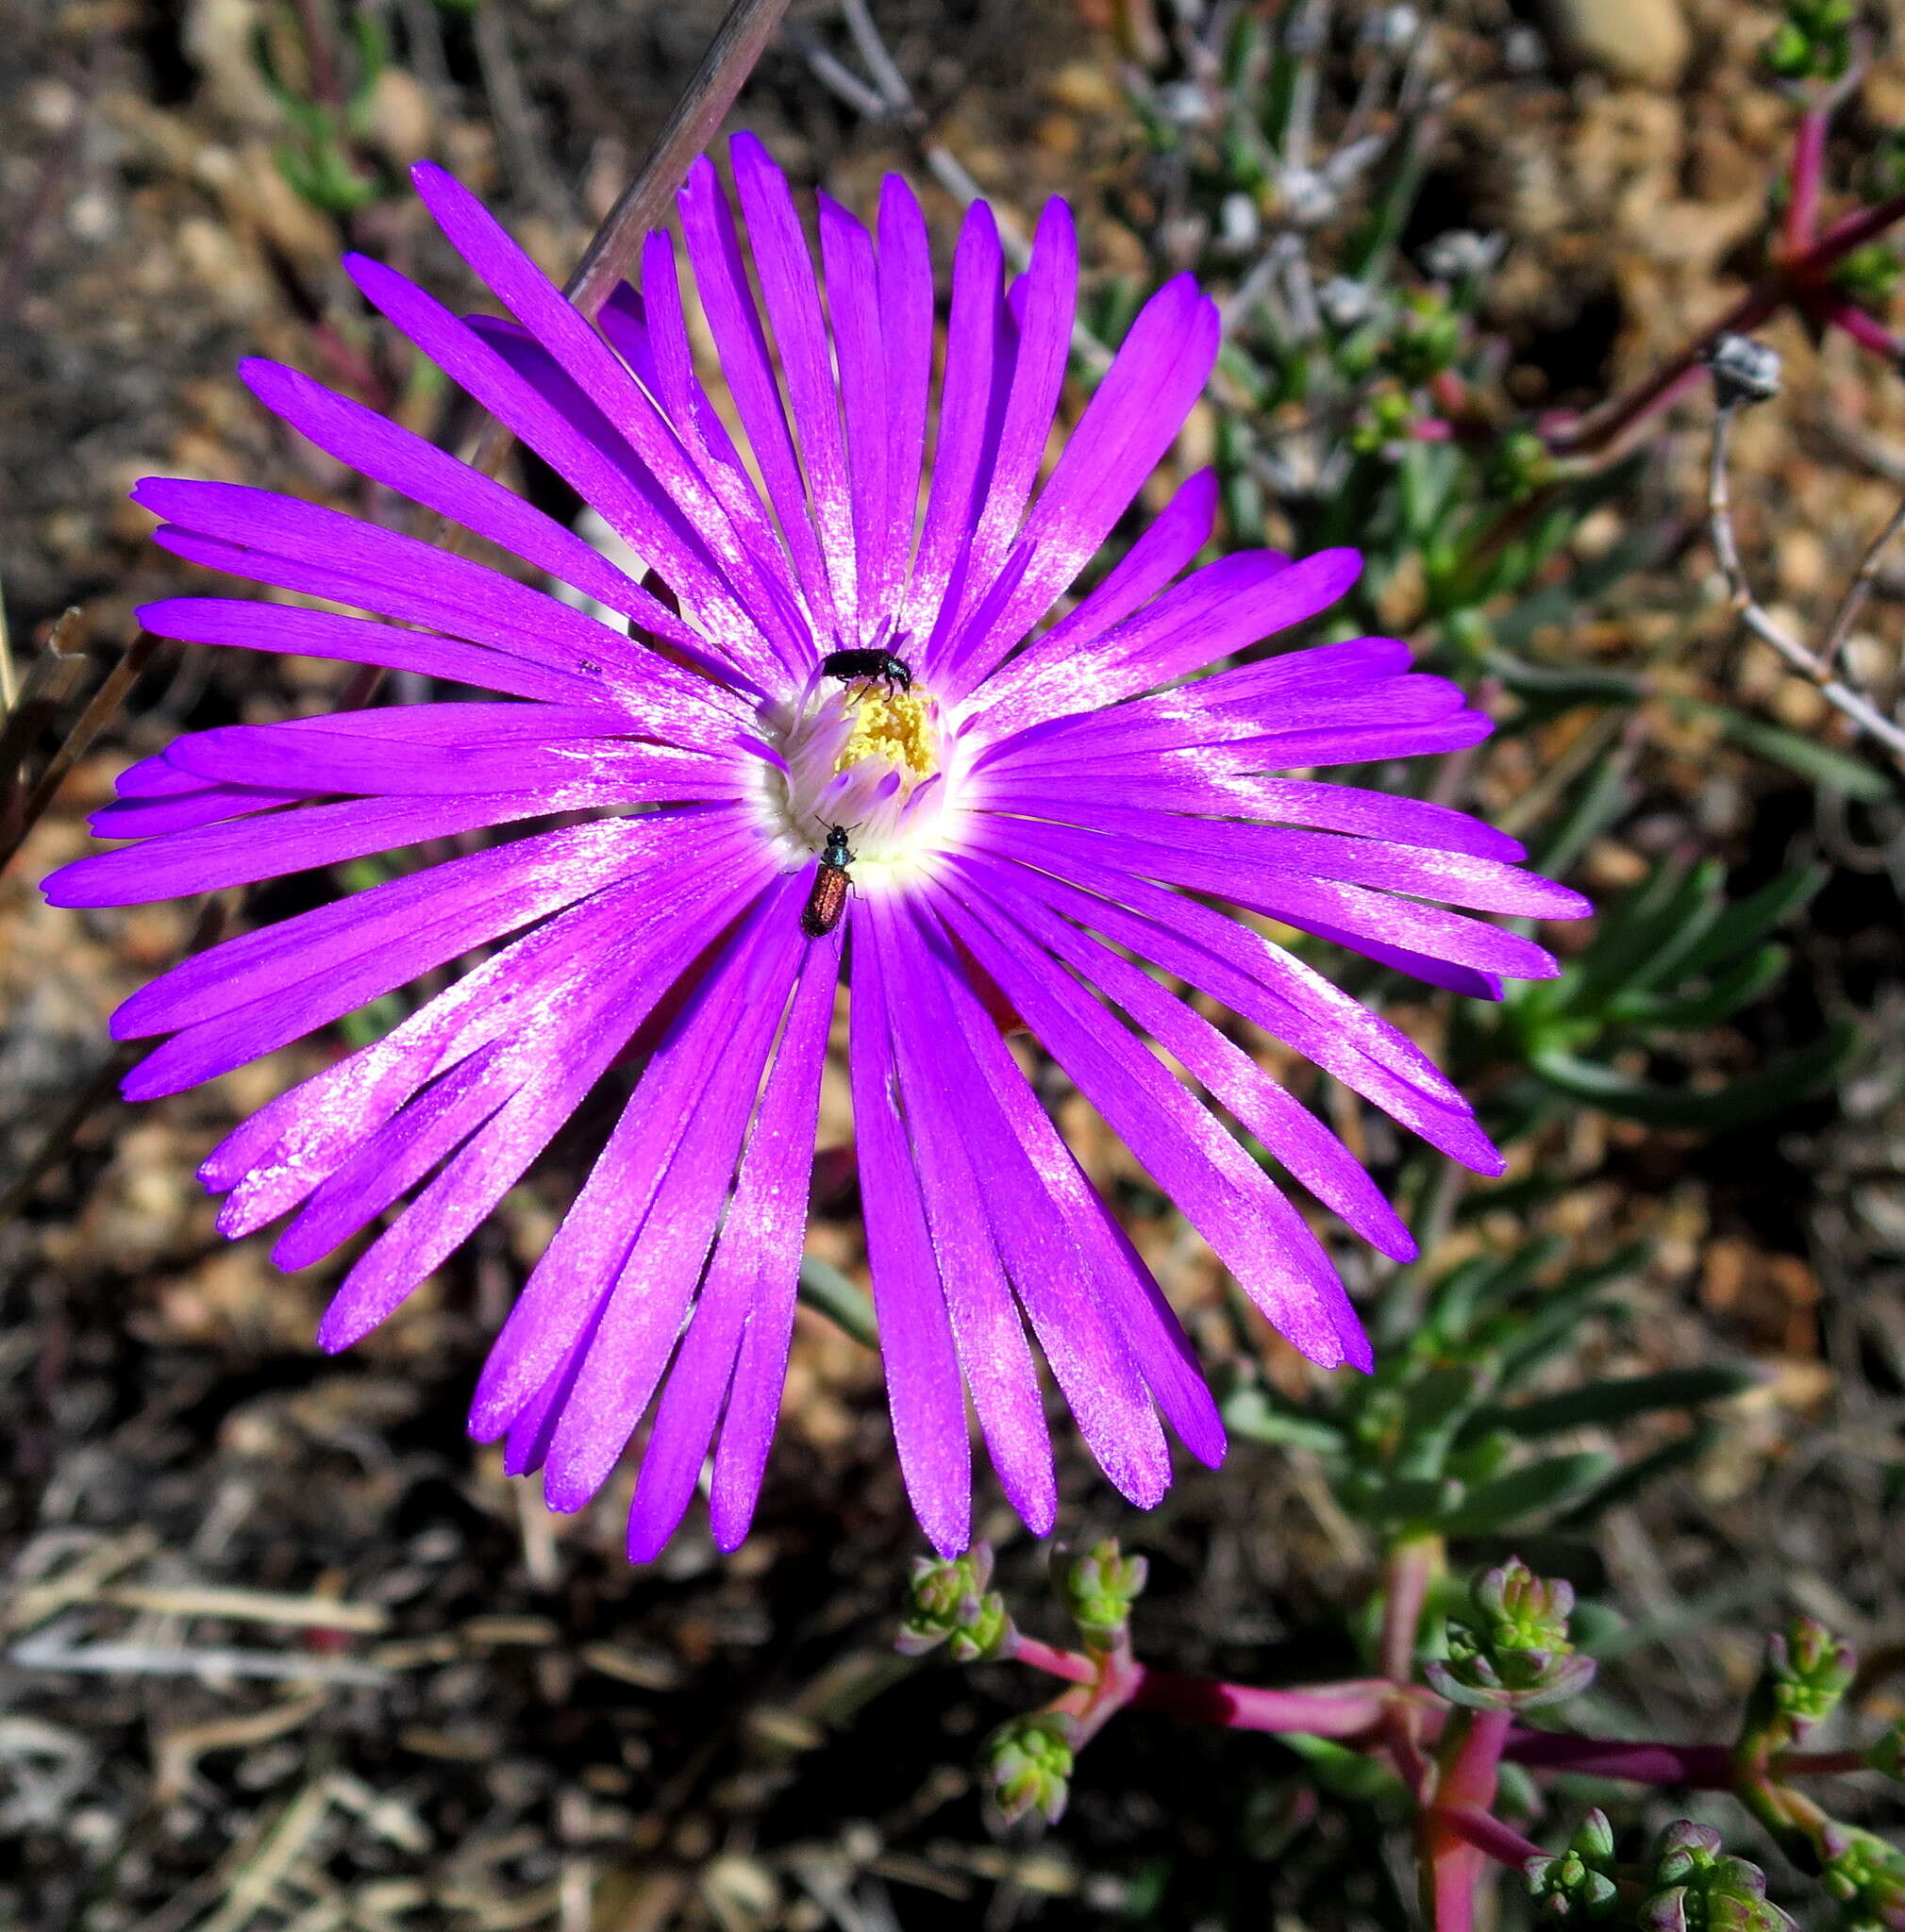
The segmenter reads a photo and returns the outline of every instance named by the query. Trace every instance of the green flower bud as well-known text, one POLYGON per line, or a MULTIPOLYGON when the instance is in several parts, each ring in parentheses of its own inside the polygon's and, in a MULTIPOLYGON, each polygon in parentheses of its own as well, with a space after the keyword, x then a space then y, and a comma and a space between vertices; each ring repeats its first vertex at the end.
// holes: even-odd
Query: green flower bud
POLYGON ((1593 1660, 1576 1653, 1567 1634, 1575 1594, 1566 1581, 1538 1579, 1518 1558, 1476 1579, 1471 1591, 1476 1615, 1471 1624, 1451 1628, 1448 1660, 1429 1663, 1426 1673, 1432 1686, 1451 1702, 1476 1708, 1527 1708, 1555 1703, 1581 1692, 1596 1674, 1593 1660))
POLYGON ((1905 1855, 1867 1831, 1840 1827, 1841 1842, 1824 1865, 1823 1879, 1828 1891, 1843 1905, 1842 1924, 1849 1928, 1873 1928, 1873 1932, 1900 1932, 1905 1926, 1905 1855))
POLYGON ((1009 1654, 1017 1636, 999 1593, 986 1590, 994 1567, 990 1547, 978 1543, 964 1557, 950 1559, 916 1558, 911 1581, 911 1602, 894 1646, 904 1656, 919 1656, 947 1641, 952 1658, 961 1664, 987 1660, 1009 1654))
POLYGON ((1602 1919, 1611 1915, 1618 1905, 1613 1833, 1604 1812, 1591 1809, 1560 1857, 1530 1859, 1525 1869, 1529 1893, 1544 1915, 1554 1919, 1602 1919))
POLYGON ((1145 1586, 1148 1565, 1142 1556, 1123 1557, 1115 1539, 1106 1539, 1064 1569, 1061 1587, 1067 1607, 1089 1649, 1111 1651, 1126 1635, 1132 1604, 1145 1586))
POLYGON ((1783 1634, 1777 1633, 1768 1639, 1765 1678, 1774 1706, 1792 1724, 1795 1737, 1830 1714, 1853 1680, 1857 1666, 1856 1653, 1813 1619, 1796 1618, 1783 1634))
POLYGON ((1643 1932, 1790 1932, 1791 1920, 1766 1899, 1764 1873, 1749 1862, 1725 1853, 1719 1833, 1682 1820, 1667 1827, 1655 1845, 1649 1893, 1636 1915, 1643 1932))
POLYGON ((1010 1721, 992 1736, 986 1749, 986 1775, 995 1803, 1008 1824, 1036 1812, 1048 1824, 1056 1824, 1064 1811, 1075 1758, 1076 1720, 1063 1712, 1042 1711, 1010 1721))

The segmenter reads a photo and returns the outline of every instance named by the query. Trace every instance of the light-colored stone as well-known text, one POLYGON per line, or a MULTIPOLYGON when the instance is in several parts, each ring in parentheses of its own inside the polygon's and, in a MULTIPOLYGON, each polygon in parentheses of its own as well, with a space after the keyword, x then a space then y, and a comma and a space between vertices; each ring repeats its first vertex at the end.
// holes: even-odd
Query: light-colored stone
POLYGON ((1569 59, 1600 71, 1613 79, 1658 89, 1673 88, 1683 74, 1693 47, 1681 0, 1544 0, 1545 21, 1560 53, 1569 59))

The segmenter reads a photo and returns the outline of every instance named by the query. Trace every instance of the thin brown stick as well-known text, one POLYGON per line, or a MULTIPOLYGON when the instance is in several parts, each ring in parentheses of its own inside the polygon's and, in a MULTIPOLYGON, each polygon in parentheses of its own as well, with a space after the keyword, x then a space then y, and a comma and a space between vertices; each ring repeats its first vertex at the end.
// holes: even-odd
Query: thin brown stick
MULTIPOLYGON (((565 294, 584 314, 592 317, 636 263, 644 236, 664 223, 672 200, 695 158, 708 146, 780 23, 789 0, 736 0, 643 164, 594 234, 565 287, 565 294)), ((476 439, 468 461, 486 474, 493 475, 513 440, 511 432, 490 417, 476 439)))
POLYGON ((38 736, 75 687, 88 663, 83 650, 71 649, 81 621, 78 607, 71 607, 55 623, 42 651, 31 661, 21 683, 20 692, 0 724, 0 797, 7 796, 21 764, 38 736))
POLYGON ((94 694, 26 795, 24 809, 0 829, 0 870, 9 863, 33 827, 50 807, 62 782, 121 706, 159 645, 159 640, 142 630, 94 694))
POLYGON ((1905 499, 1899 505, 1868 549, 1834 617, 1819 658, 1827 671, 1834 670, 1850 633, 1872 592, 1886 558, 1905 529, 1905 499))
MULTIPOLYGON (((1792 670, 1814 684, 1828 703, 1880 742, 1896 758, 1905 761, 1905 731, 1862 694, 1832 675, 1831 660, 1824 653, 1816 655, 1780 625, 1758 602, 1747 580, 1732 524, 1728 465, 1736 403, 1722 403, 1716 410, 1709 466, 1708 498, 1710 537, 1740 622, 1772 648, 1792 670)), ((1881 533, 1881 544, 1890 541, 1889 533, 1881 533)))

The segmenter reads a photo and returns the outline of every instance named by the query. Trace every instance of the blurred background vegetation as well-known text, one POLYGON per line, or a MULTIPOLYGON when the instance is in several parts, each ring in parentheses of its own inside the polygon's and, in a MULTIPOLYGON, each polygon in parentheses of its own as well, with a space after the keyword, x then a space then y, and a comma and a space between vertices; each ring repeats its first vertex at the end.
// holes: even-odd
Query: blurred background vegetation
MULTIPOLYGON (((1329 1231, 1382 1352, 1369 1381, 1321 1376, 1271 1336, 1055 1069, 1047 1094, 1219 1378, 1235 1450, 1139 1519, 1072 1454, 1060 1536, 1075 1547, 1113 1532, 1150 1561, 1140 1649, 1161 1667, 1291 1683, 1364 1669, 1386 1556, 1430 1541, 1459 1577, 1514 1550, 1577 1588, 1595 1730, 1727 1742, 1771 1627, 1803 1611, 1861 1649, 1845 1719, 1866 1734, 1905 1713, 1897 1512, 1905 1493, 1905 823, 1897 760, 1788 653, 1743 631, 1708 528, 1715 391, 1697 366, 1653 408, 1646 379, 1795 261, 1790 153, 1810 107, 1827 225, 1885 208, 1905 175, 1905 56, 1877 9, 1722 0, 798 0, 735 110, 796 178, 864 210, 891 168, 922 187, 944 267, 962 198, 983 192, 1022 237, 1051 192, 1080 211, 1087 292, 1071 413, 1149 289, 1191 268, 1225 305, 1221 367, 1148 502, 1208 462, 1223 476, 1225 545, 1358 543, 1371 566, 1339 630, 1402 634, 1500 720, 1479 751, 1344 775, 1483 812, 1603 906, 1595 923, 1548 932, 1566 975, 1478 1005, 1311 942, 1315 958, 1439 1053, 1510 1152, 1503 1181, 1462 1181, 1242 1023, 1232 1036, 1322 1109, 1402 1203, 1426 1256, 1397 1272, 1329 1231)), ((402 175, 429 154, 476 186, 560 279, 639 164, 716 25, 714 0, 0 0, 0 558, 15 710, 1 766, 0 1053, 0 1921, 92 1932, 629 1932, 966 1926, 1395 1926, 1414 1910, 1400 1813, 1362 1761, 1127 1712, 1090 1747, 1058 1828, 999 1827, 975 1779, 978 1740, 1028 1695, 1006 1665, 959 1674, 892 1652, 913 1539, 864 1329, 844 1081, 829 1084, 809 1286, 778 1450, 754 1539, 725 1561, 697 1527, 644 1572, 621 1559, 627 1482, 560 1522, 461 1434, 474 1369, 612 1102, 601 1100, 449 1269, 349 1357, 321 1358, 309 1341, 334 1267, 280 1278, 259 1242, 221 1243, 192 1170, 234 1118, 396 1016, 377 1010, 195 1093, 135 1110, 116 1103, 105 1015, 217 921, 270 919, 383 874, 288 881, 233 903, 78 914, 43 908, 33 882, 80 851, 117 771, 185 728, 330 709, 339 666, 137 644, 132 606, 188 587, 125 491, 151 472, 254 482, 388 519, 397 507, 272 424, 229 375, 241 354, 279 357, 457 448, 476 426, 458 397, 364 311, 336 264, 354 246, 471 303, 402 175)), ((1730 525, 1766 625, 1820 641, 1905 485, 1905 399, 1887 326, 1896 261, 1879 232, 1747 318, 1783 362, 1783 389, 1730 425, 1730 525)), ((1833 675, 1896 721, 1905 573, 1882 553, 1833 653, 1833 675)), ((1685 1810, 1579 1778, 1544 1799, 1525 1778, 1505 1794, 1519 1829, 1554 1844, 1591 1800, 1632 1835, 1685 1810)), ((1019 1622, 1036 1627, 1050 1557, 993 1500, 985 1525, 1019 1622)), ((580 507, 520 452, 510 480, 567 519, 580 507)), ((1729 1835, 1788 1893, 1796 1874, 1730 1811, 1729 1835)), ((1885 1807, 1849 1780, 1830 1808, 1856 1822, 1885 1807)), ((1816 1890, 1787 1900, 1813 1924, 1841 1910, 1816 1890)))

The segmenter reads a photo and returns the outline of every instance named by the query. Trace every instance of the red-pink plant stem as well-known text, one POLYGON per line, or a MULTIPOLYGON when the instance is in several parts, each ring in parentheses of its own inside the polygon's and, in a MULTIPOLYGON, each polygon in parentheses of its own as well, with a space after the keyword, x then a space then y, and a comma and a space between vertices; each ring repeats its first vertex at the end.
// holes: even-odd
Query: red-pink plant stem
POLYGON ((1905 193, 1848 214, 1828 228, 1788 268, 1795 280, 1813 277, 1854 249, 1878 237, 1905 217, 1905 193))
POLYGON ((1524 1870, 1529 1860, 1546 1857, 1542 1848, 1487 1811, 1462 1807, 1444 1807, 1441 1815, 1472 1847, 1511 1869, 1524 1870))
POLYGON ((1071 1682, 1089 1685, 1096 1681, 1098 1673, 1090 1658, 1079 1653, 1064 1650, 1019 1634, 1010 1654, 1012 1659, 1071 1682))
POLYGON ((1762 325, 1796 294, 1820 282, 1827 271, 1846 255, 1905 219, 1905 193, 1847 215, 1813 240, 1779 271, 1750 290, 1730 309, 1633 390, 1573 423, 1545 432, 1549 447, 1557 453, 1586 454, 1602 450, 1645 418, 1663 407, 1697 379, 1705 355, 1719 334, 1746 332, 1762 325))
POLYGON ((1748 291, 1735 305, 1638 386, 1572 424, 1562 425, 1545 434, 1549 446, 1556 454, 1589 454, 1605 448, 1647 416, 1675 400, 1679 393, 1701 377, 1704 358, 1713 341, 1722 334, 1746 332, 1760 325, 1780 308, 1788 289, 1782 275, 1748 291))
MULTIPOLYGON (((1382 1723, 1392 1688, 1382 1679, 1353 1680, 1302 1690, 1268 1690, 1161 1672, 1133 1662, 1127 1703, 1219 1727, 1351 1739, 1371 1732, 1382 1723)), ((1074 1684, 1091 1687, 1101 1683, 1100 1668, 1092 1657, 1020 1635, 1011 1653, 1013 1659, 1074 1684)))
MULTIPOLYGON (((1716 1790, 1733 1790, 1736 1769, 1729 1747, 1594 1739, 1515 1726, 1510 1732, 1502 1753, 1507 1759, 1530 1767, 1617 1778, 1643 1784, 1716 1790)), ((1774 1759, 1769 1769, 1778 1779, 1850 1774, 1867 1768, 1863 1754, 1855 1751, 1784 1753, 1774 1759)))
POLYGON ((1390 1686, 1379 1680, 1304 1690, 1262 1690, 1213 1680, 1143 1670, 1132 1702, 1139 1707, 1166 1711, 1191 1721, 1229 1728, 1274 1733, 1300 1733, 1322 1738, 1349 1739, 1369 1735, 1381 1724, 1388 1707, 1390 1686))
POLYGON ((1385 1595, 1377 1660, 1384 1678, 1403 1685, 1412 1680, 1417 1635, 1429 1587, 1443 1563, 1444 1546, 1440 1537, 1412 1537, 1397 1544, 1390 1553, 1387 1566, 1385 1595))
POLYGON ((1455 1820, 1488 1813, 1495 1798, 1502 1749, 1512 1724, 1507 1711, 1458 1709, 1450 1714, 1438 1757, 1438 1776, 1433 1799, 1419 1815, 1417 1834, 1427 1916, 1434 1932, 1470 1932, 1474 1923, 1477 1888, 1485 1871, 1484 1857, 1455 1820))
POLYGON ((1790 258, 1800 256, 1813 237, 1818 216, 1829 117, 1829 109, 1817 106, 1801 115, 1797 127, 1789 178, 1789 195, 1783 226, 1785 252, 1790 258))
POLYGON ((1873 316, 1856 303, 1843 296, 1816 296, 1808 303, 1808 308, 1818 317, 1840 327, 1855 341, 1883 358, 1896 363, 1901 353, 1901 342, 1873 316))

